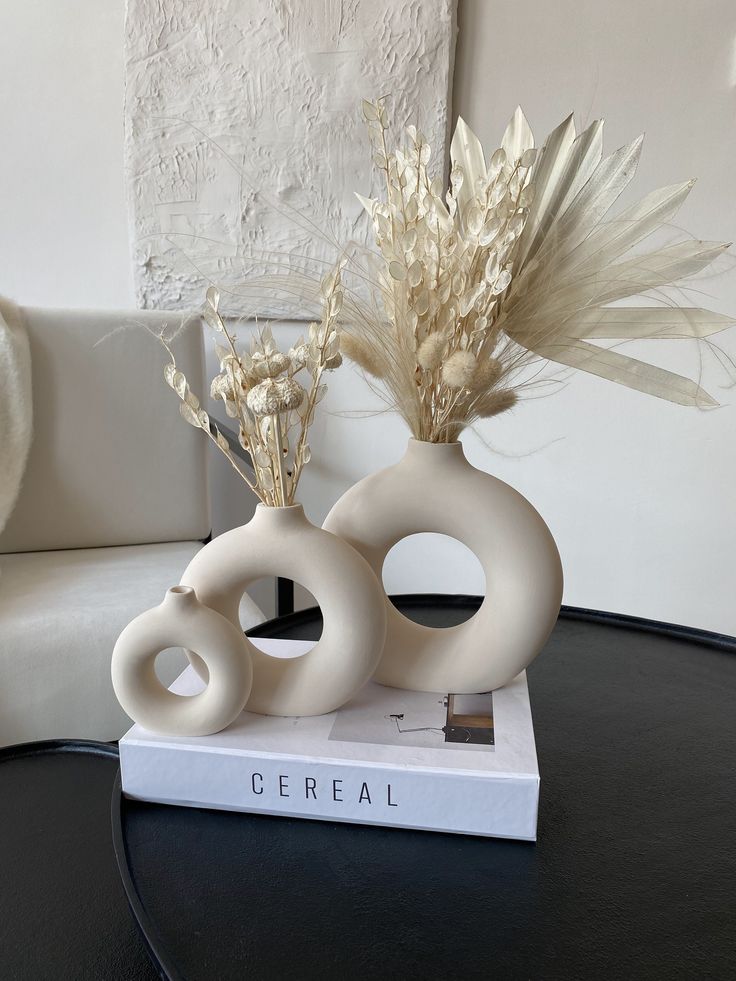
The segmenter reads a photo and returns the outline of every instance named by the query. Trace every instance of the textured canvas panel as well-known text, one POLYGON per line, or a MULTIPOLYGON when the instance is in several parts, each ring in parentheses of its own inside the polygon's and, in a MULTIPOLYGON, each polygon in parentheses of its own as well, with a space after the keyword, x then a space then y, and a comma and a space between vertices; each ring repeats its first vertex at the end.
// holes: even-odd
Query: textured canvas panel
MULTIPOLYGON (((455 0, 206 0, 187 4, 177 0, 128 0, 126 22, 126 173, 137 300, 141 307, 184 308, 201 305, 206 277, 228 287, 241 282, 254 250, 333 260, 336 251, 308 226, 311 221, 335 240, 368 241, 368 228, 352 190, 369 191, 372 183, 369 146, 360 111, 360 99, 389 95, 388 111, 397 126, 416 121, 436 147, 446 145, 455 35, 455 0), (302 218, 297 224, 289 217, 295 210, 302 218)), ((240 304, 242 313, 259 312, 254 297, 240 304)), ((282 306, 280 314, 293 317, 299 312, 282 306)))

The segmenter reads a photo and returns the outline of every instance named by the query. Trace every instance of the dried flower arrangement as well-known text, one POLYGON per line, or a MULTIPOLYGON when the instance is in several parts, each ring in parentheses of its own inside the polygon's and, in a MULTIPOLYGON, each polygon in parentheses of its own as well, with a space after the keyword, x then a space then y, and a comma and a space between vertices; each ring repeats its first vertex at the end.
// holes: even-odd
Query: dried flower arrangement
POLYGON ((533 383, 524 369, 547 360, 577 368, 649 394, 686 405, 711 406, 716 402, 692 380, 588 342, 592 339, 706 337, 732 324, 733 319, 698 308, 681 308, 665 297, 663 306, 609 307, 610 303, 642 294, 652 301, 654 292, 701 271, 727 248, 728 244, 690 240, 632 256, 629 250, 672 218, 693 186, 692 181, 656 190, 613 218, 608 213, 635 173, 643 138, 602 157, 602 121, 595 121, 577 136, 571 115, 550 134, 539 151, 521 109, 514 113, 499 148, 486 160, 480 141, 460 118, 451 143, 450 185, 443 199, 443 181, 428 174, 431 148, 413 125, 407 128, 408 145, 388 150, 386 109, 382 100, 362 103, 377 168, 383 173, 386 200, 359 198, 372 219, 378 251, 369 255, 371 300, 346 292, 341 350, 381 384, 417 440, 452 443, 472 421, 497 415, 514 406, 522 389, 533 383))
POLYGON ((300 338, 286 354, 277 348, 270 326, 258 330, 251 340, 249 353, 238 350, 237 339, 228 327, 219 310, 220 294, 214 286, 207 290, 203 318, 223 343, 214 344, 220 363, 220 373, 212 380, 210 396, 223 402, 227 416, 237 421, 240 445, 250 454, 255 474, 254 483, 238 463, 226 438, 215 425, 211 428, 209 417, 177 365, 169 341, 160 337, 170 359, 164 370, 165 380, 180 398, 180 412, 185 421, 204 432, 225 456, 238 474, 265 505, 276 507, 293 505, 300 476, 311 455, 307 437, 318 404, 327 390, 322 376, 341 365, 340 340, 337 319, 342 302, 341 272, 344 260, 322 280, 320 291, 322 312, 321 322, 309 324, 307 340, 300 338))

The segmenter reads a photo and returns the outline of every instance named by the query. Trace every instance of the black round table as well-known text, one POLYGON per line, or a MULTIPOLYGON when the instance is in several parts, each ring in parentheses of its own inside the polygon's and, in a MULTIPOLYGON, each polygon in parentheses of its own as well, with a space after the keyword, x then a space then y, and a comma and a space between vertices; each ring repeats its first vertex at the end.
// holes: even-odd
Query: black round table
POLYGON ((118 872, 110 829, 110 797, 118 772, 118 754, 115 745, 60 739, 0 749, 0 977, 5 981, 156 981, 159 975, 147 953, 145 943, 131 915, 118 872))
MULTIPOLYGON (((324 979, 428 981, 435 979, 724 979, 736 976, 734 897, 736 890, 736 798, 735 787, 736 643, 733 639, 591 612, 564 610, 549 642, 528 673, 541 776, 540 834, 536 844, 144 804, 113 795, 113 831, 121 875, 133 911, 155 961, 165 976, 200 981, 236 979, 324 979)), ((465 618, 477 608, 477 598, 424 596, 398 598, 399 609, 422 622, 442 627, 465 618)), ((310 610, 261 625, 251 635, 316 639, 322 629, 318 611, 310 610)))

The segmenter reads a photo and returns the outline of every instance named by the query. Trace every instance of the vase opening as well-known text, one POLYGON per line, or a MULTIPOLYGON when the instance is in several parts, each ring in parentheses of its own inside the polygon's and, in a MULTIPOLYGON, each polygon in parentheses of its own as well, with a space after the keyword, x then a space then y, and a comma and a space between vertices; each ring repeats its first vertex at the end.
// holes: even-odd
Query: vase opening
POLYGON ((192 587, 185 584, 181 584, 168 588, 164 596, 163 606, 184 612, 198 606, 198 600, 195 591, 192 587))
MULTIPOLYGON (((431 594, 448 593, 484 598, 486 585, 483 567, 472 549, 453 537, 439 533, 421 532, 404 537, 389 550, 383 563, 382 576, 384 588, 388 595, 414 593, 431 594)), ((437 625, 443 628, 455 626, 473 618, 476 614, 464 608, 457 608, 455 620, 437 625)), ((419 623, 408 610, 406 618, 419 623)))
POLYGON ((420 440, 410 436, 408 443, 408 451, 418 453, 429 453, 433 451, 444 451, 448 453, 464 454, 464 444, 459 440, 447 442, 434 442, 426 440, 420 440))

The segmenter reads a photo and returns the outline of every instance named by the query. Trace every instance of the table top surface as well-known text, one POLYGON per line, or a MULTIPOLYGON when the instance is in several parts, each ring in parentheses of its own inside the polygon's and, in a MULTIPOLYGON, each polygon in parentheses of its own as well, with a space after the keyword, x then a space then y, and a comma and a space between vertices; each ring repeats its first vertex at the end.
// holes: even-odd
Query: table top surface
MULTIPOLYGON (((116 750, 100 744, 47 743, 0 750, 0 961, 3 978, 148 981, 156 976, 207 981, 234 978, 275 979, 476 978, 727 978, 736 975, 736 931, 733 925, 733 896, 736 883, 736 790, 734 785, 736 664, 734 640, 597 615, 564 612, 544 651, 528 672, 541 776, 539 839, 536 844, 144 804, 126 800, 119 793, 116 750), (123 888, 140 927, 137 934, 123 888)), ((472 598, 408 597, 397 602, 412 617, 438 626, 464 619, 478 604, 472 598)), ((308 639, 319 635, 319 615, 308 610, 261 626, 250 633, 308 639)))
MULTIPOLYGON (((119 862, 131 905, 160 967, 172 978, 376 979, 497 978, 658 978, 730 977, 736 973, 736 932, 733 921, 733 896, 736 883, 736 794, 734 789, 736 665, 732 640, 623 622, 620 618, 564 612, 544 651, 528 672, 541 776, 539 839, 536 844, 146 804, 120 799, 112 810, 119 862)), ((466 618, 478 607, 473 598, 409 597, 397 600, 400 609, 420 621, 442 627, 466 618)), ((316 640, 322 627, 318 610, 292 615, 251 630, 251 634, 316 640)))
POLYGON ((144 941, 131 914, 117 868, 110 826, 110 799, 118 771, 118 756, 116 746, 82 741, 61 740, 0 749, 0 977, 7 981, 152 981, 160 976, 148 955, 144 941))

